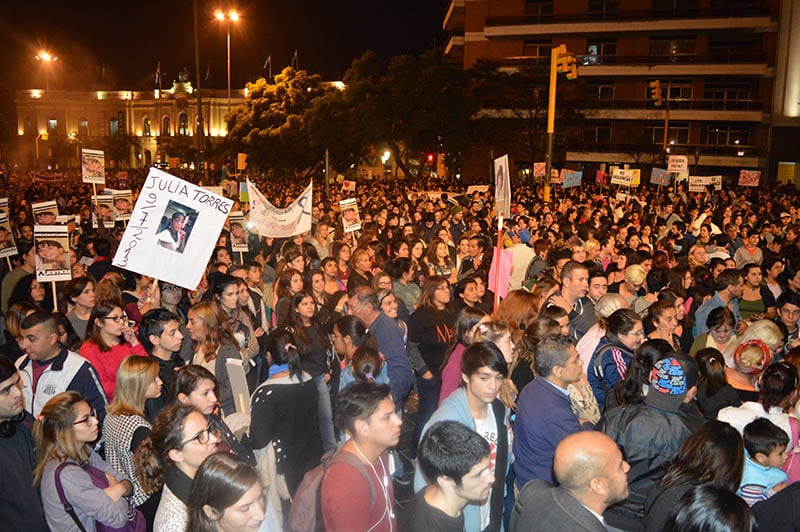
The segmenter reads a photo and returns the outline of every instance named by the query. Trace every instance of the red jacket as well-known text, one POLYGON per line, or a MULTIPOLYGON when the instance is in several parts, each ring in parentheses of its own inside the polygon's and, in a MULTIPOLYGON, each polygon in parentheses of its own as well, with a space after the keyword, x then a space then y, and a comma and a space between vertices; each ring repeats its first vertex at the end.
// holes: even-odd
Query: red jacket
POLYGON ((122 343, 115 346, 109 351, 101 351, 100 347, 89 339, 83 343, 80 349, 79 354, 88 360, 97 371, 102 385, 109 403, 112 401, 115 389, 117 371, 123 359, 130 355, 148 356, 145 350, 141 343, 134 346, 126 343, 122 343))

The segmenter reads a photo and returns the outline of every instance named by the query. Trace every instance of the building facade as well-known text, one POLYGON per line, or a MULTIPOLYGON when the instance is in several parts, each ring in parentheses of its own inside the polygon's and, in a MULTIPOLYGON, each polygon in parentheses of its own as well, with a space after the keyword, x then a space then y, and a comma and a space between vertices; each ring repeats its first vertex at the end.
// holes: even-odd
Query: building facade
POLYGON ((233 89, 229 102, 226 90, 202 89, 203 124, 200 119, 197 93, 187 79, 183 78, 174 82, 170 89, 146 91, 79 91, 31 89, 16 91, 15 104, 17 111, 17 160, 21 170, 79 166, 80 148, 106 149, 106 161, 117 167, 140 168, 177 158, 184 164, 190 164, 200 146, 200 139, 204 137, 203 148, 207 151, 213 151, 227 131, 225 117, 229 110, 242 102, 247 89, 233 89))
MULTIPOLYGON (((730 0, 451 0, 442 25, 449 34, 446 57, 468 69, 484 61, 503 69, 517 69, 540 65, 541 76, 547 76, 552 48, 561 44, 578 57, 578 79, 574 82, 559 78, 558 104, 580 112, 582 133, 553 163, 592 170, 604 164, 663 165, 665 138, 668 153, 689 155, 689 164, 702 174, 737 175, 740 168, 761 169, 773 177, 779 172, 797 174, 800 108, 800 2, 794 0, 734 1, 730 0), (655 106, 651 82, 660 81, 662 106, 655 106), (562 88, 567 82, 576 84, 562 97, 562 88)), ((523 154, 515 154, 518 170, 533 163, 523 154)), ((483 112, 501 116, 509 110, 485 108, 483 112)))

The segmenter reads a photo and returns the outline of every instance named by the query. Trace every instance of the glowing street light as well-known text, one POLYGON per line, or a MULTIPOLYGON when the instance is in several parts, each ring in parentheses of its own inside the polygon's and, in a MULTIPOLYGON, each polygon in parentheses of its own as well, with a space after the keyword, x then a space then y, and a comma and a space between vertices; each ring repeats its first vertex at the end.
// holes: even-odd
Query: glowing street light
POLYGON ((239 18, 240 18, 238 12, 234 9, 230 9, 227 13, 220 9, 217 9, 214 14, 215 18, 220 22, 226 22, 227 44, 227 87, 228 113, 230 112, 231 98, 231 23, 238 22, 239 18))
POLYGON ((46 90, 49 94, 49 73, 50 65, 58 60, 58 57, 42 49, 34 58, 44 64, 46 83, 46 90))

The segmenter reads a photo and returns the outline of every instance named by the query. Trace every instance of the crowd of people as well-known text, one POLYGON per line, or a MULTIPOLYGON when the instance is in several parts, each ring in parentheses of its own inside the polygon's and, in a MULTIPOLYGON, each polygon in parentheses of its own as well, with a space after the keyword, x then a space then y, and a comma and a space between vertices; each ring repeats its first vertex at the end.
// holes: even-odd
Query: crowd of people
MULTIPOLYGON (((13 177, 8 192, 11 229, 18 252, 2 267, 0 365, 0 520, 16 530, 135 530, 178 531, 311 530, 348 531, 699 530, 712 521, 718 530, 793 529, 800 495, 800 421, 796 401, 800 384, 800 214, 795 187, 712 189, 689 193, 683 185, 666 190, 643 186, 623 196, 594 184, 555 192, 552 202, 535 183, 512 182, 511 211, 498 232, 491 186, 468 191, 461 183, 435 178, 359 182, 357 193, 341 192, 336 184, 314 189, 311 232, 278 240, 228 222, 219 235, 202 235, 217 242, 199 287, 183 287, 119 268, 111 263, 126 225, 93 224, 92 190, 70 171, 61 180, 29 183, 13 177), (34 240, 32 203, 55 200, 60 214, 77 215, 68 250, 72 280, 53 284, 36 281, 38 249, 50 243, 34 240), (394 490, 413 481, 415 495, 411 508, 399 513, 394 490), (355 195, 360 224, 346 223, 338 202, 355 195), (408 457, 398 452, 404 423, 412 423, 408 457), (231 370, 244 369, 247 398, 231 370)), ((303 190, 305 183, 257 180, 260 189, 275 205, 287 205, 303 190)), ((110 186, 140 190, 145 172, 132 170, 108 178, 110 186)), ((233 211, 248 211, 247 203, 234 198, 233 211)), ((238 188, 228 179, 220 185, 231 194, 238 188)))

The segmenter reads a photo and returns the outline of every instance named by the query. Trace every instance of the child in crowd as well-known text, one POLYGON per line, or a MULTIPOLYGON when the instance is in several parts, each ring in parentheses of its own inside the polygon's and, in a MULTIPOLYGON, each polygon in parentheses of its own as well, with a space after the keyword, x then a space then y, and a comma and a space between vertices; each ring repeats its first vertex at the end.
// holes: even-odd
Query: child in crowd
POLYGON ((781 468, 787 460, 786 450, 789 442, 789 436, 780 428, 765 418, 759 418, 745 426, 743 436, 746 453, 744 469, 740 486, 737 494, 745 500, 751 506, 760 501, 765 500, 784 488, 788 481, 788 476, 781 468))

